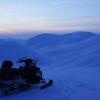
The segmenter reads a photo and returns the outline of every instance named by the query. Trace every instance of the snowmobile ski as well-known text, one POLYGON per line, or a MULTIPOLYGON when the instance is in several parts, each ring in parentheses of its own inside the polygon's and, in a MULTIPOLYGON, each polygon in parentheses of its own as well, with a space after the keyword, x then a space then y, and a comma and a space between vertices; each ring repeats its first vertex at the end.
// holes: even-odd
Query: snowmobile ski
POLYGON ((49 80, 47 83, 40 87, 42 89, 48 88, 49 87, 53 85, 53 80, 49 80))

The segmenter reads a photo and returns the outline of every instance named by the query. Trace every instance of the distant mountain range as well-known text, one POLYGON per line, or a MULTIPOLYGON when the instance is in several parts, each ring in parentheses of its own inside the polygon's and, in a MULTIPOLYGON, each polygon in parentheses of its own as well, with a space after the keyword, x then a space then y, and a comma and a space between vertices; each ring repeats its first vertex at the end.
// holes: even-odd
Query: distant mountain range
POLYGON ((71 64, 71 62, 77 64, 81 62, 82 63, 89 60, 91 61, 97 59, 97 61, 99 57, 100 45, 100 35, 98 34, 93 33, 89 32, 72 32, 74 33, 60 35, 54 34, 46 34, 46 33, 38 35, 26 40, 12 39, 0 39, 0 61, 2 61, 5 59, 11 59, 15 61, 16 60, 22 57, 32 57, 36 56, 38 57, 41 64, 56 64, 56 62, 60 64, 64 63, 71 64))
POLYGON ((46 33, 38 35, 28 40, 28 45, 35 47, 39 47, 38 48, 42 46, 51 46, 55 45, 64 44, 76 42, 78 42, 88 38, 97 35, 94 33, 89 32, 85 32, 81 31, 83 32, 74 32, 67 34, 69 33, 61 35, 54 34, 50 34, 46 33))

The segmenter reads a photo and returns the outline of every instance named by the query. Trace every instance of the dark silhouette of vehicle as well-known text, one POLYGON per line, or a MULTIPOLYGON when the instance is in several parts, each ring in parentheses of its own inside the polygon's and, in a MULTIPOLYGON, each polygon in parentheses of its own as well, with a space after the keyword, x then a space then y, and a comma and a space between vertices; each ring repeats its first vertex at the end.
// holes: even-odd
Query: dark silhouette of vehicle
POLYGON ((40 88, 43 89, 47 87, 52 85, 53 84, 53 80, 49 80, 47 83, 43 77, 41 69, 37 66, 37 63, 38 61, 36 57, 34 59, 28 58, 23 58, 18 61, 18 63, 20 63, 23 65, 21 66, 20 67, 16 69, 17 68, 13 68, 13 62, 9 60, 5 60, 2 64, 0 71, 0 89, 1 89, 5 90, 3 91, 3 95, 7 95, 13 91, 17 91, 15 90, 19 91, 26 90, 33 86, 34 84, 38 84, 42 83, 42 87, 41 85, 40 88))

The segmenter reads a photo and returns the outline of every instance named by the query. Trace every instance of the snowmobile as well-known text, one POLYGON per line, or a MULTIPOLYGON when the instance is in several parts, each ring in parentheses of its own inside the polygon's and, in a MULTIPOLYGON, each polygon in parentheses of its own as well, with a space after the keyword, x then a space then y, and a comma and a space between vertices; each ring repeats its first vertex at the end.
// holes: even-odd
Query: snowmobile
POLYGON ((14 69, 14 75, 11 75, 15 77, 14 78, 5 80, 1 78, 2 74, 1 75, 2 71, 1 69, 0 72, 0 95, 3 96, 9 95, 13 93, 24 91, 26 91, 30 89, 31 89, 31 87, 35 85, 35 84, 40 86, 40 89, 44 89, 53 85, 53 80, 51 80, 51 79, 47 81, 43 78, 42 74, 42 70, 41 72, 40 68, 37 67, 37 59, 33 58, 35 59, 25 58, 21 58, 23 59, 20 59, 18 63, 22 63, 23 65, 24 66, 20 66, 18 69, 14 69))

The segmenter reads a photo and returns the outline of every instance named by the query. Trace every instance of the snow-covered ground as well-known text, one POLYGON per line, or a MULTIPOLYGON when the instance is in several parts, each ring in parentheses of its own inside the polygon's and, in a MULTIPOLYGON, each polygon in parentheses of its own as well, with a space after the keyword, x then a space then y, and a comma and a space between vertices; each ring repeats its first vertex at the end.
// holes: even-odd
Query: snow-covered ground
MULTIPOLYGON (((0 41, 0 58, 1 62, 5 59, 11 59, 15 61, 17 59, 21 57, 26 56, 33 57, 34 55, 38 57, 38 64, 41 68, 43 72, 44 77, 48 80, 49 79, 53 79, 54 83, 52 87, 42 90, 37 86, 34 86, 31 90, 19 93, 4 97, 0 97, 0 100, 100 100, 100 35, 95 34, 87 32, 77 32, 73 33, 64 35, 55 35, 45 34, 39 35, 21 43, 13 40, 9 41, 0 41)), ((16 63, 15 66, 19 66, 16 63)))

